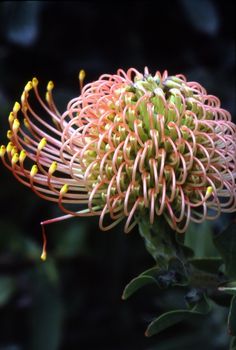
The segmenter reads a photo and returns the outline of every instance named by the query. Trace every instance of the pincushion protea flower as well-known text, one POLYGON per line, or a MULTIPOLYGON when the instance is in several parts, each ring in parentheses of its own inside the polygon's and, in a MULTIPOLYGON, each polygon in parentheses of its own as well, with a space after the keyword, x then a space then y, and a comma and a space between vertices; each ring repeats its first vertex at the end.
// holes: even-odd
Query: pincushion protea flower
MULTIPOLYGON (((10 141, 7 146, 1 146, 0 156, 4 164, 20 182, 29 187, 42 198, 56 202, 66 214, 60 218, 44 221, 47 223, 73 216, 100 216, 99 224, 102 230, 110 229, 126 217, 125 232, 129 232, 139 220, 140 216, 148 217, 151 224, 160 216, 164 216, 170 227, 178 232, 185 232, 190 221, 197 222, 218 217, 221 212, 233 212, 236 208, 236 195, 235 184, 236 168, 235 149, 236 127, 231 121, 230 113, 221 108, 219 99, 207 93, 201 85, 195 82, 187 82, 183 75, 169 76, 166 71, 161 75, 158 71, 153 77, 145 67, 144 75, 132 68, 125 72, 119 69, 115 75, 104 74, 98 80, 84 86, 80 96, 70 101, 65 112, 61 115, 55 106, 52 95, 53 83, 48 83, 45 102, 39 95, 37 78, 27 83, 21 97, 21 104, 16 102, 9 117, 10 129, 7 134, 10 141), (47 119, 33 109, 30 100, 30 90, 32 90, 43 111, 48 114, 47 119), (112 221, 105 227, 104 218, 108 213, 112 221), (81 205, 86 205, 86 210, 79 210, 81 205)), ((81 84, 85 73, 81 71, 81 84)))

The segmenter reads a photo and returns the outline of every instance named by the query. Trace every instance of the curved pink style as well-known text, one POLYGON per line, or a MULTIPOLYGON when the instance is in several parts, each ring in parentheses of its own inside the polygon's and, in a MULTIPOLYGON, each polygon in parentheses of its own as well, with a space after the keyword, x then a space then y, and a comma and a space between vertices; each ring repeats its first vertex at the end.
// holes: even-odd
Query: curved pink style
MULTIPOLYGON (((39 196, 47 200, 57 202, 66 215, 61 218, 73 216, 100 216, 99 225, 102 230, 109 230, 126 217, 125 232, 129 232, 139 220, 140 215, 148 217, 151 224, 158 216, 163 215, 170 226, 178 232, 185 232, 190 221, 201 222, 206 219, 215 219, 222 212, 232 212, 236 210, 236 188, 235 184, 236 172, 236 127, 227 111, 221 108, 219 99, 208 94, 200 84, 193 82, 187 82, 183 75, 169 76, 166 70, 162 76, 158 71, 153 77, 145 67, 144 75, 131 67, 127 72, 119 69, 115 75, 104 74, 96 81, 84 86, 79 97, 73 99, 68 103, 67 110, 61 115, 55 106, 52 95, 53 83, 49 81, 45 102, 39 95, 37 78, 27 83, 21 98, 21 104, 16 103, 9 117, 10 129, 8 133, 9 142, 7 146, 1 146, 0 155, 4 164, 20 182, 29 187, 39 196), (29 98, 32 89, 41 108, 48 116, 42 117, 33 108, 29 98), (105 225, 105 217, 108 213, 112 221, 105 225)), ((44 223, 57 221, 53 219, 44 223)))

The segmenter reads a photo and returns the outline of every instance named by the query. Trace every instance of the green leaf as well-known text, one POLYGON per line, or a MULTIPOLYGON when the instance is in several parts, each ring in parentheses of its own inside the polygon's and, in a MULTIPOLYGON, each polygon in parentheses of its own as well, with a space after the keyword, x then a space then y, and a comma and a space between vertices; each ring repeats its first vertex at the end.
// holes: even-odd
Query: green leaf
POLYGON ((230 281, 232 282, 228 282, 222 283, 222 284, 218 286, 218 290, 223 292, 227 292, 225 293, 236 295, 236 281, 230 281))
POLYGON ((122 299, 125 300, 131 296, 133 294, 139 289, 144 286, 153 283, 157 283, 155 279, 155 278, 145 275, 143 276, 139 276, 131 280, 131 282, 126 286, 122 295, 122 299))
POLYGON ((229 314, 228 319, 228 327, 230 335, 235 336, 236 336, 236 295, 232 298, 231 302, 229 314))
POLYGON ((146 336, 149 337, 159 333, 165 329, 170 327, 184 320, 194 317, 198 315, 202 315, 207 314, 210 310, 210 306, 206 298, 204 297, 200 302, 191 309, 183 309, 171 311, 164 314, 153 320, 149 325, 145 333, 146 336))
POLYGON ((144 286, 148 284, 155 283, 157 283, 156 278, 155 278, 161 270, 158 266, 155 266, 145 271, 130 281, 126 286, 124 290, 122 295, 122 299, 125 300, 131 296, 133 294, 139 289, 144 286))
POLYGON ((214 242, 224 261, 226 266, 226 272, 230 278, 236 278, 236 234, 235 236, 236 228, 236 222, 232 222, 226 229, 214 238, 214 242))
POLYGON ((164 314, 163 314, 150 323, 145 333, 146 336, 149 337, 159 333, 169 327, 184 320, 189 317, 189 314, 191 314, 191 310, 177 310, 175 311, 171 311, 164 314))
POLYGON ((223 262, 222 258, 218 257, 209 257, 205 258, 192 258, 188 260, 195 268, 205 271, 209 273, 217 273, 220 267, 223 263, 223 262))
POLYGON ((15 291, 16 290, 16 286, 13 278, 8 276, 1 276, 0 279, 0 306, 2 306, 7 303, 15 291))

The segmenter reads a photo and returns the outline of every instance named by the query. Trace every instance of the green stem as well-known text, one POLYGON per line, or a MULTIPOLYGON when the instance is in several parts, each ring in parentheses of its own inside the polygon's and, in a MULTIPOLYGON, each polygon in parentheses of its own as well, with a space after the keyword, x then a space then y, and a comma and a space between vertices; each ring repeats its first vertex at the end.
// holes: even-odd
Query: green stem
POLYGON ((167 222, 161 218, 156 219, 152 225, 146 218, 141 218, 139 222, 139 231, 144 240, 147 251, 151 254, 154 259, 159 266, 163 267, 163 269, 167 269, 170 261, 174 258, 180 259, 182 262, 187 263, 184 253, 180 244, 176 240, 176 232, 170 228, 167 222))

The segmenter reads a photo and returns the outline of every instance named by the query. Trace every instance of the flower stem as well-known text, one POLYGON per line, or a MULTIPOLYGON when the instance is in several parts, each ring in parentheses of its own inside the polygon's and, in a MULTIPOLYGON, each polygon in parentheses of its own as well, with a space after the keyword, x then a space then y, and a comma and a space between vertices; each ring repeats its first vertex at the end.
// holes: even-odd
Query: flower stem
POLYGON ((182 262, 186 262, 185 256, 182 249, 180 244, 176 240, 175 236, 176 232, 172 230, 166 221, 161 218, 156 219, 152 225, 148 220, 142 217, 139 222, 139 232, 144 240, 147 251, 149 252, 160 267, 167 270, 170 260, 174 258, 180 259, 182 262))

